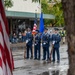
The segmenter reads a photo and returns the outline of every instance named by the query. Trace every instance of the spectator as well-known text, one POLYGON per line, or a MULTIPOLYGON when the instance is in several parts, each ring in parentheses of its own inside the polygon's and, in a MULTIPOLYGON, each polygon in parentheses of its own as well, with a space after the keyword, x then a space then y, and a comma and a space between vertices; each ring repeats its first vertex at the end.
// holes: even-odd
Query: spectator
POLYGON ((20 31, 18 37, 19 35, 19 42, 22 42, 22 33, 20 31))
POLYGON ((13 43, 17 43, 18 41, 16 33, 14 31, 13 36, 12 44, 13 43))
POLYGON ((22 35, 22 41, 25 42, 26 40, 26 35, 27 31, 25 30, 22 35))

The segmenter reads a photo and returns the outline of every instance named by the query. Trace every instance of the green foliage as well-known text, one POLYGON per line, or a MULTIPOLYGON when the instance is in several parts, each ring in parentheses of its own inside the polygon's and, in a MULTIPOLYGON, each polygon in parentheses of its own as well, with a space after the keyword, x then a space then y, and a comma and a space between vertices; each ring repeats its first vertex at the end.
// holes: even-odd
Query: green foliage
POLYGON ((48 10, 49 8, 47 1, 48 0, 41 0, 41 4, 42 12, 45 14, 49 12, 48 10))
POLYGON ((13 4, 12 0, 4 0, 4 4, 6 8, 12 7, 13 5, 13 4))
MULTIPOLYGON (((42 12, 45 14, 49 14, 49 6, 47 2, 47 0, 41 0, 41 4, 42 12)), ((45 18, 44 22, 46 26, 50 24, 50 20, 46 19, 45 18)))
MULTIPOLYGON (((48 0, 48 2, 52 2, 52 0, 48 0)), ((54 0, 54 2, 57 2, 57 0, 54 0)))
POLYGON ((51 4, 53 5, 51 7, 50 3, 47 3, 52 1, 50 0, 47 2, 47 0, 42 0, 41 2, 42 8, 42 12, 45 14, 51 14, 55 15, 55 20, 49 20, 45 19, 45 25, 49 25, 51 22, 52 26, 64 26, 64 20, 63 15, 62 6, 61 2, 60 2, 56 0, 54 0, 55 2, 55 4, 51 4))
POLYGON ((53 13, 54 16, 55 14, 55 26, 63 26, 64 25, 64 21, 63 14, 61 1, 60 3, 57 2, 53 7, 51 10, 53 13))

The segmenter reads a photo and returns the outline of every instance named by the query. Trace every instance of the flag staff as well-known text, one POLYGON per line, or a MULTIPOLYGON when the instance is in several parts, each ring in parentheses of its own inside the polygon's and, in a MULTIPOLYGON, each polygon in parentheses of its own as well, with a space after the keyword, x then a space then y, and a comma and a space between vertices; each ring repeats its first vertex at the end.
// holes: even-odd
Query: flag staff
MULTIPOLYGON (((35 12, 34 24, 32 32, 33 36, 36 34, 37 24, 37 13, 35 12)), ((37 11, 36 9, 35 11, 37 11)))

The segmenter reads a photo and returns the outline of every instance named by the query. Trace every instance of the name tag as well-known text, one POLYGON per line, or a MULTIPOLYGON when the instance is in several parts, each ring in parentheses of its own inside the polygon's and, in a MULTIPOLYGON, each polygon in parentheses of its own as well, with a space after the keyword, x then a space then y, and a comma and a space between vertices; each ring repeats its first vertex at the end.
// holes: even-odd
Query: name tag
POLYGON ((35 45, 37 45, 36 43, 35 45))
POLYGON ((45 45, 47 43, 42 43, 45 45))
POLYGON ((54 46, 55 42, 55 41, 53 41, 52 43, 54 46))
POLYGON ((30 41, 26 40, 26 44, 27 43, 30 41))

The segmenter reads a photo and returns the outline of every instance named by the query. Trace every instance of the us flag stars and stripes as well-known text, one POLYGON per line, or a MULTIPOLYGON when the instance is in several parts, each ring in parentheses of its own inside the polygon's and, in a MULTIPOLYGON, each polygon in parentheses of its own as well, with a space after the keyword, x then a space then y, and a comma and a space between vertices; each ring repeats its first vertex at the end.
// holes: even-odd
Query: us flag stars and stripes
POLYGON ((12 75, 13 66, 14 66, 13 62, 12 55, 10 48, 9 37, 8 25, 7 20, 5 14, 5 13, 3 5, 2 0, 0 0, 0 75, 12 75))

